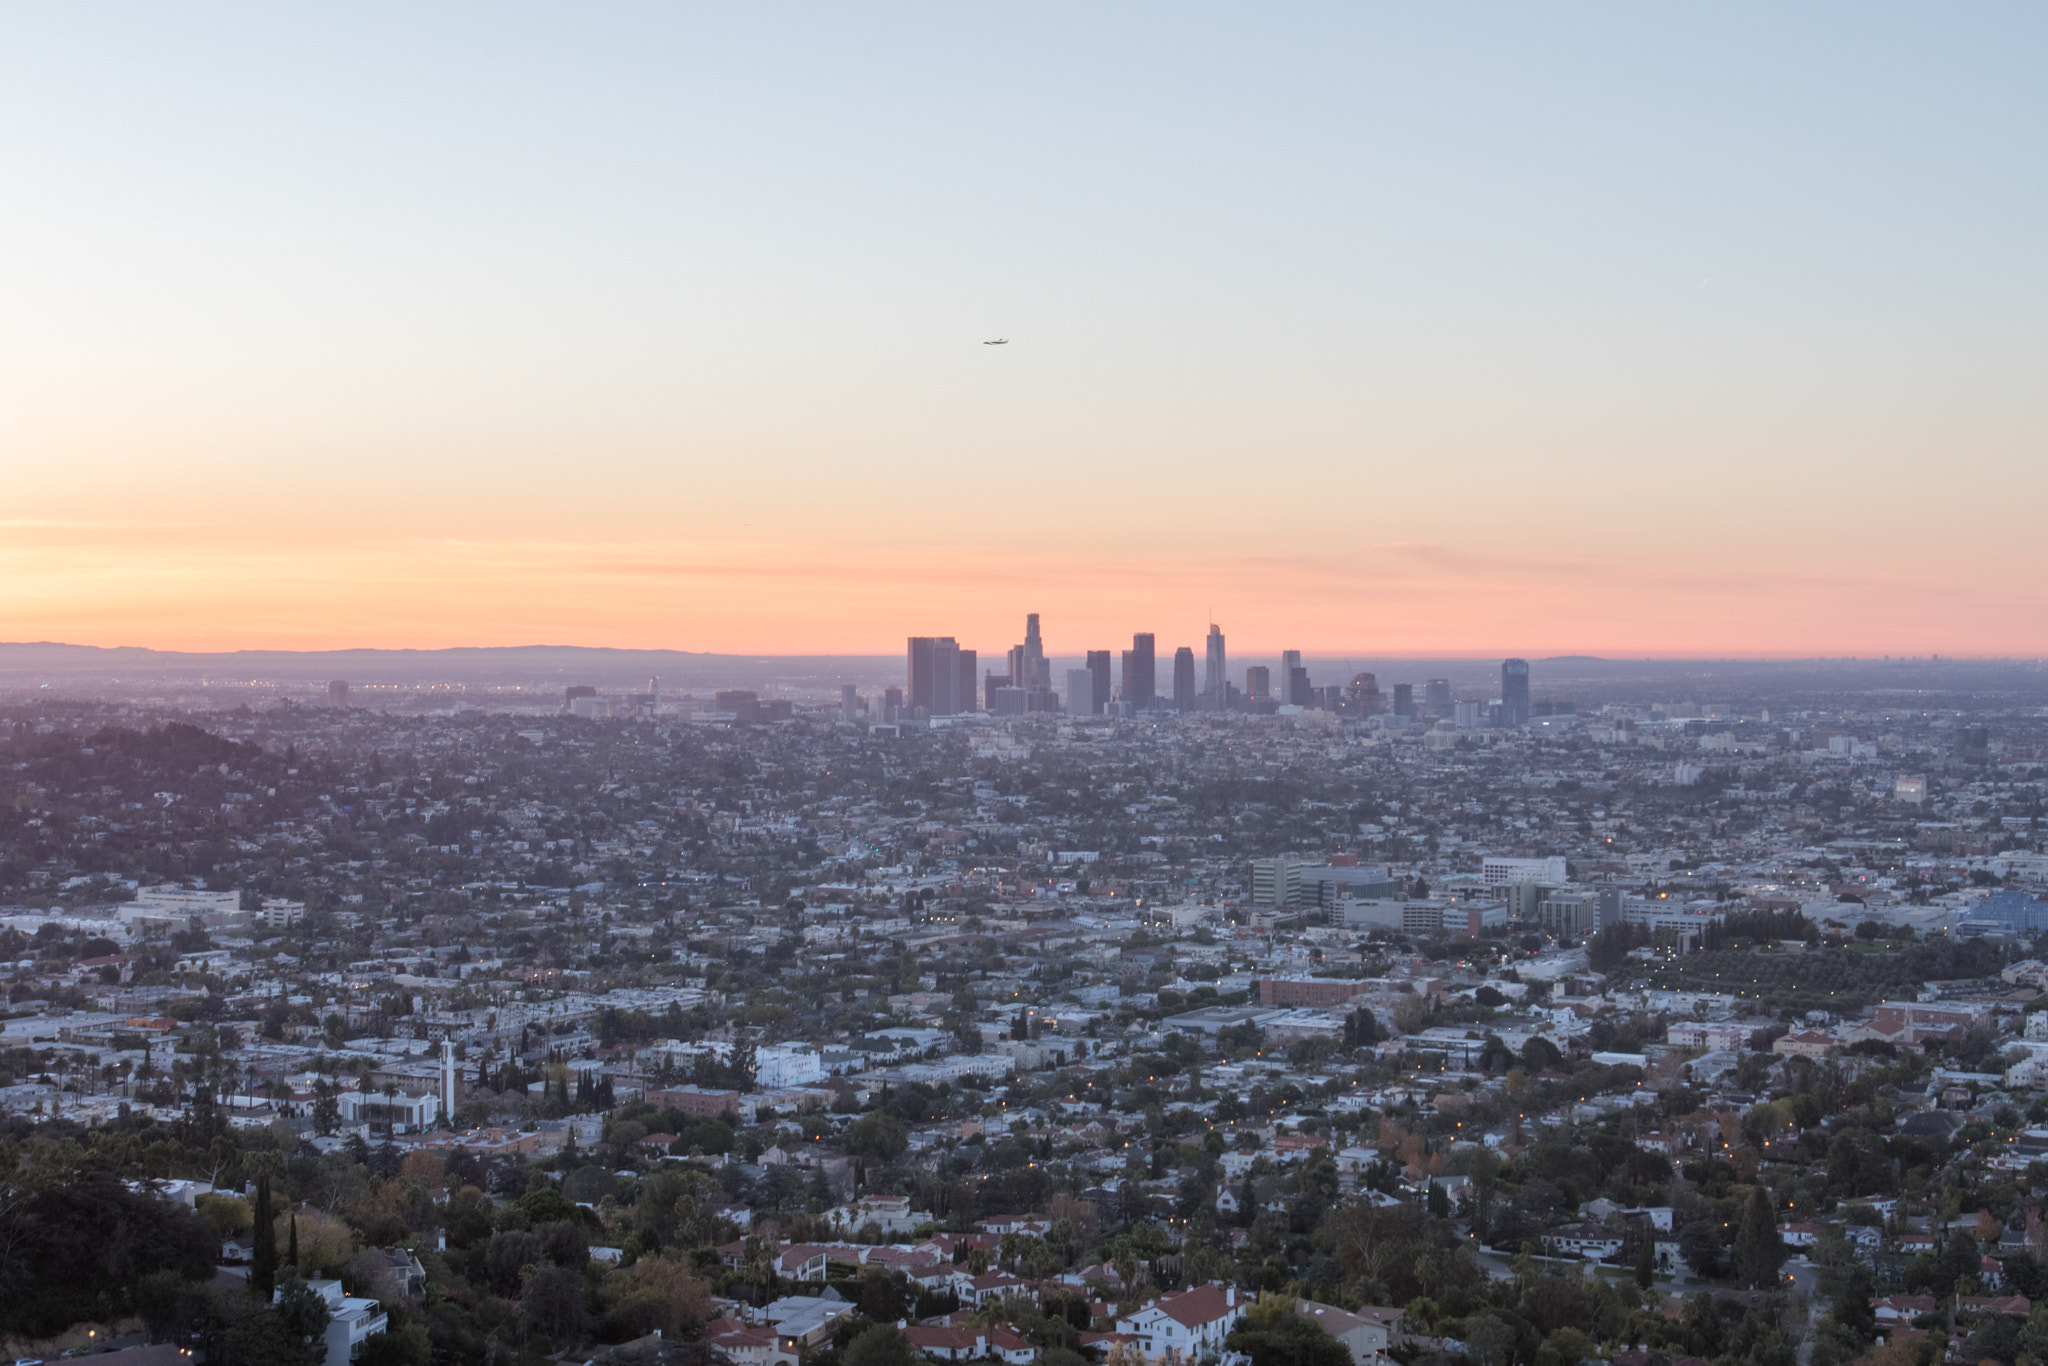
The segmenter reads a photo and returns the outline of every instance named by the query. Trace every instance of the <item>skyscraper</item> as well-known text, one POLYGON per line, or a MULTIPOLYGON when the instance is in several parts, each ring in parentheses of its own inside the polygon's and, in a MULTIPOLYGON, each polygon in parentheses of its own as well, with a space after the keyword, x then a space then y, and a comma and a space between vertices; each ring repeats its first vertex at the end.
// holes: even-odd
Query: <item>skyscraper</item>
POLYGON ((980 709, 977 705, 977 675, 978 669, 977 652, 973 650, 956 650, 957 663, 954 713, 974 712, 980 709))
POLYGON ((328 695, 328 705, 333 708, 344 709, 349 706, 349 683, 345 680, 334 680, 329 682, 327 689, 328 695))
MULTIPOLYGON (((908 693, 906 704, 914 715, 921 709, 926 716, 948 716, 963 710, 960 700, 963 680, 962 667, 963 655, 953 637, 910 637, 908 641, 907 675, 908 693)), ((968 701, 965 709, 973 709, 974 679, 974 652, 965 652, 967 672, 964 676, 968 701)))
POLYGON ((1437 717, 1446 717, 1450 715, 1452 707, 1451 685, 1447 679, 1430 679, 1425 682, 1425 708, 1428 714, 1437 717))
POLYGON ((1029 613, 1027 617, 1027 626, 1023 650, 1024 673, 1022 677, 1014 680, 1017 685, 1029 689, 1044 689, 1050 687, 1050 670, 1043 651, 1039 617, 1038 613, 1029 613))
POLYGON ((1176 649, 1173 661, 1173 695, 1175 708, 1184 713, 1191 712, 1196 706, 1196 677, 1194 656, 1191 647, 1182 646, 1176 649))
POLYGON ((1529 721, 1530 713, 1529 666, 1525 660, 1512 658, 1504 661, 1501 667, 1501 697, 1503 708, 1503 724, 1512 727, 1523 726, 1529 721))
POLYGON ((1206 663, 1202 693, 1209 699, 1208 705, 1219 710, 1225 708, 1228 702, 1227 665, 1224 635, 1218 625, 1211 623, 1206 642, 1206 663))
MULTIPOLYGON (((1112 695, 1111 652, 1107 650, 1091 650, 1086 652, 1085 666, 1094 677, 1094 685, 1092 691, 1092 713, 1101 714, 1112 695)), ((1069 712, 1074 711, 1070 703, 1069 712)))
POLYGON ((1248 702, 1266 702, 1271 701, 1270 669, 1265 666, 1252 666, 1247 668, 1245 692, 1248 702))
POLYGON ((856 687, 852 684, 843 684, 841 690, 842 721, 855 721, 858 705, 856 687))
POLYGON ((1095 698, 1097 675, 1091 668, 1069 669, 1066 673, 1067 696, 1064 700, 1068 714, 1074 716, 1097 714, 1101 711, 1101 702, 1095 698))
POLYGON ((1381 711, 1382 697, 1374 672, 1362 672, 1355 675, 1350 685, 1352 706, 1357 714, 1363 716, 1377 715, 1381 711))
POLYGON ((1280 700, 1288 705, 1309 706, 1311 682, 1308 673, 1301 663, 1301 652, 1297 650, 1283 651, 1279 683, 1281 692, 1280 700))
POLYGON ((929 714, 933 696, 933 651, 936 638, 926 637, 909 637, 907 648, 906 687, 905 706, 913 711, 922 708, 929 714))
POLYGON ((932 716, 949 716, 959 712, 959 652, 955 638, 943 637, 935 639, 932 649, 932 691, 928 713, 932 716))
POLYGON ((1130 705, 1133 712, 1149 709, 1157 698, 1155 639, 1153 633, 1134 633, 1133 648, 1123 654, 1122 700, 1130 705))
POLYGON ((1407 718, 1415 716, 1412 684, 1406 683, 1393 684, 1393 714, 1399 717, 1407 718))

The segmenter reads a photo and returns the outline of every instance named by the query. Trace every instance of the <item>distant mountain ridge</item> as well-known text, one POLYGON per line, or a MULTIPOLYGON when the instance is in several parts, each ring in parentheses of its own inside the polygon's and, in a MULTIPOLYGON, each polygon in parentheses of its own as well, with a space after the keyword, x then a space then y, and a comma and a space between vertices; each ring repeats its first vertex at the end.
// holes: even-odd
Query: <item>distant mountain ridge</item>
POLYGON ((94 647, 51 642, 0 643, 0 675, 34 674, 67 679, 143 674, 183 679, 213 674, 281 681, 318 681, 335 678, 372 683, 576 682, 604 686, 643 686, 651 676, 682 687, 724 681, 740 672, 756 676, 764 670, 804 677, 843 673, 865 676, 883 668, 902 669, 897 656, 793 656, 723 655, 703 652, 544 645, 452 647, 438 649, 242 650, 227 652, 162 651, 145 647, 94 647))

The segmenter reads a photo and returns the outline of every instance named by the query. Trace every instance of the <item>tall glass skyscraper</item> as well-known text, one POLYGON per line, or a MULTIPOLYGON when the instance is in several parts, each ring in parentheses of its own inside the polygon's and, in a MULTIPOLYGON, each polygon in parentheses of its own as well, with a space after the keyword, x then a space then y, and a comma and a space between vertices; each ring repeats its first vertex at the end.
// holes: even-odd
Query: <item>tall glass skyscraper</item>
POLYGON ((946 716, 976 710, 976 652, 960 650, 954 637, 910 637, 907 650, 907 705, 914 710, 921 708, 927 716, 946 716))
POLYGON ((1227 666, 1224 635, 1218 625, 1211 623, 1206 642, 1206 658, 1203 692, 1210 700, 1209 705, 1219 710, 1225 707, 1228 699, 1227 666))
POLYGON ((1085 667, 1095 676, 1092 691, 1092 710, 1094 714, 1101 714, 1112 696, 1111 661, 1111 652, 1107 650, 1089 650, 1085 656, 1085 667))
POLYGON ((1130 705, 1134 712, 1149 709, 1157 698, 1155 636, 1151 633, 1134 633, 1133 648, 1123 654, 1122 700, 1130 705))
POLYGON ((1530 717, 1529 666, 1524 659, 1512 658, 1504 661, 1501 668, 1502 722, 1509 726, 1525 725, 1530 717))
POLYGON ((1193 711, 1196 704, 1196 679, 1194 655, 1191 647, 1182 646, 1176 649, 1173 662, 1173 698, 1175 708, 1184 713, 1193 711))

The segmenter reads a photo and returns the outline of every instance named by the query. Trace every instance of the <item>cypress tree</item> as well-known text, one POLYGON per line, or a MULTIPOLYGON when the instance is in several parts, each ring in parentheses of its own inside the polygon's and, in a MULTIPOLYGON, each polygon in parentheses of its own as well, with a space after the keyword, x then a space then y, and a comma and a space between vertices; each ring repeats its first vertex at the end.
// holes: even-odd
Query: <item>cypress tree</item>
POLYGON ((1748 1287, 1758 1289, 1775 1282, 1778 1270, 1785 1260, 1786 1250, 1778 1230, 1775 1211, 1771 1199, 1762 1188, 1754 1188, 1745 1207, 1737 1233, 1734 1250, 1738 1274, 1748 1287))
POLYGON ((268 1303, 274 1292, 278 1260, 269 1179, 267 1175, 257 1177, 254 1214, 254 1244, 249 1281, 250 1292, 268 1303))
POLYGON ((290 1216, 288 1249, 286 1262, 294 1271, 298 1271, 299 1261, 299 1252, 296 1225, 296 1212, 294 1208, 290 1216))

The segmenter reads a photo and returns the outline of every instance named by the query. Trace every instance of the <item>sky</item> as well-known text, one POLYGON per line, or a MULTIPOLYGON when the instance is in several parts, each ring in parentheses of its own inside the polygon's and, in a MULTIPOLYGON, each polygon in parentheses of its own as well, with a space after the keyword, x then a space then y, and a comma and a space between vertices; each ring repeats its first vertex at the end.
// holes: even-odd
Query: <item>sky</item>
POLYGON ((197 649, 572 644, 761 653, 891 653, 912 633, 1000 651, 1038 610, 1055 653, 1122 646, 1134 630, 1194 646, 1215 619, 1238 652, 1710 656, 2048 653, 2048 81, 2048 9, 2036 4, 534 5, 12 4, 0 17, 0 639, 197 649))

